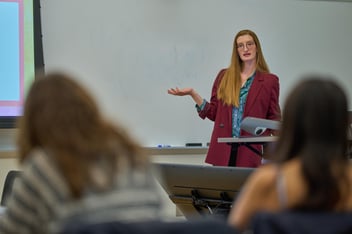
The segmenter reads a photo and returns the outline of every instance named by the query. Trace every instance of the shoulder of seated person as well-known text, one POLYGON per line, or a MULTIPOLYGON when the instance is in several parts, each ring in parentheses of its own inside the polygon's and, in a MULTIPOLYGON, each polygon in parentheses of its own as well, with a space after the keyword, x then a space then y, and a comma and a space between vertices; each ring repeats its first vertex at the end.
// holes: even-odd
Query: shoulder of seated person
POLYGON ((277 176, 277 165, 273 164, 266 164, 268 165, 264 165, 259 168, 253 173, 252 178, 253 181, 259 185, 257 186, 265 187, 273 184, 274 183, 277 176))
POLYGON ((350 178, 352 179, 352 163, 349 163, 348 165, 347 172, 350 178))

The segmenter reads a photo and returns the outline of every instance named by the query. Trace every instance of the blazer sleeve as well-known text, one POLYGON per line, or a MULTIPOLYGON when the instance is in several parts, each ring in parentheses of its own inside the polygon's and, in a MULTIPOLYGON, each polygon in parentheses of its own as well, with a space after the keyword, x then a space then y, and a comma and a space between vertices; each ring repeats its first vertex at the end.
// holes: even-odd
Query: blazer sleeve
POLYGON ((279 103, 279 91, 280 93, 279 86, 279 78, 275 75, 273 75, 271 92, 270 95, 270 102, 268 111, 267 115, 267 119, 274 120, 281 120, 281 111, 279 103))
POLYGON ((213 121, 215 121, 218 105, 220 104, 220 100, 217 97, 217 91, 220 83, 223 77, 226 70, 227 69, 221 69, 213 83, 211 94, 210 102, 206 101, 204 108, 200 111, 198 113, 200 117, 200 118, 204 119, 207 118, 213 121))

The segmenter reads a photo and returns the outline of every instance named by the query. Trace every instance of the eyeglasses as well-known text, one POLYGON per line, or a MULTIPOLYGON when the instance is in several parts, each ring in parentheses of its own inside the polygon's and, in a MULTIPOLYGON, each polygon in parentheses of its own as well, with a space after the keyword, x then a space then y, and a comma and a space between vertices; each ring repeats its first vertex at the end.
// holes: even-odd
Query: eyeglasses
POLYGON ((237 45, 237 49, 242 50, 244 50, 245 46, 247 49, 251 49, 255 44, 253 41, 249 41, 249 42, 244 43, 246 44, 241 43, 237 45))

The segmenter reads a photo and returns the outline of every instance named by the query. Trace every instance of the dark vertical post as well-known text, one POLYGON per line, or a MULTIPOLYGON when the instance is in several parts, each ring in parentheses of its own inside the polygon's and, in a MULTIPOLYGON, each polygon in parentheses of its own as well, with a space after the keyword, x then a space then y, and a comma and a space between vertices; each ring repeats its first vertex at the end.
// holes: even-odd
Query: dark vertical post
POLYGON ((232 145, 231 143, 231 151, 229 160, 228 165, 230 167, 234 167, 236 166, 237 154, 239 145, 237 143, 233 143, 232 145))

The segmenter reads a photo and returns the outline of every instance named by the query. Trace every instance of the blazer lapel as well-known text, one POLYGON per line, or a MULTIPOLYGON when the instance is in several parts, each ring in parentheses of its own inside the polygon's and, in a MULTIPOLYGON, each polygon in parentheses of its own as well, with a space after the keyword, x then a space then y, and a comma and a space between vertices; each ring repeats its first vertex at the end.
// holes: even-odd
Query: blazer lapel
POLYGON ((263 85, 264 78, 262 74, 258 71, 257 71, 254 79, 249 90, 249 94, 248 92, 246 103, 244 112, 244 116, 248 116, 248 114, 253 106, 254 106, 256 99, 263 85))

